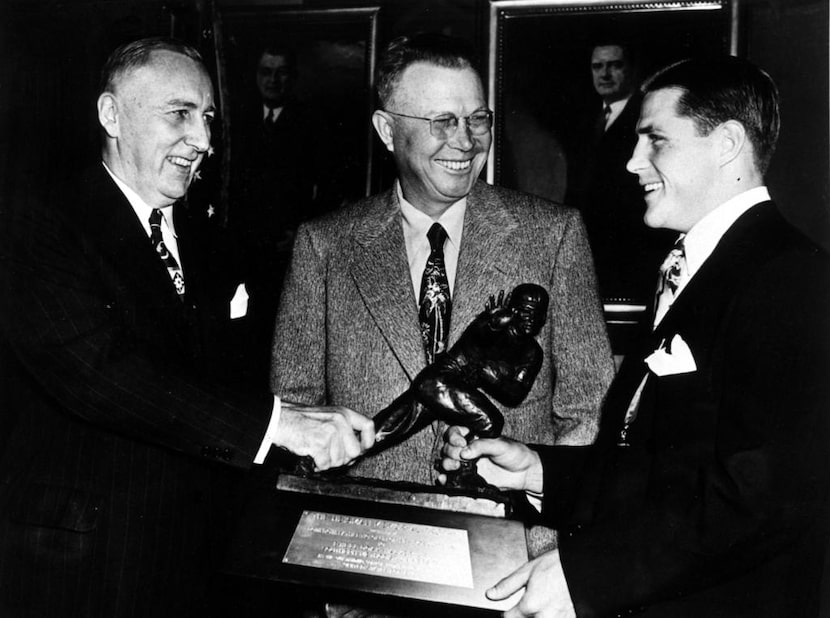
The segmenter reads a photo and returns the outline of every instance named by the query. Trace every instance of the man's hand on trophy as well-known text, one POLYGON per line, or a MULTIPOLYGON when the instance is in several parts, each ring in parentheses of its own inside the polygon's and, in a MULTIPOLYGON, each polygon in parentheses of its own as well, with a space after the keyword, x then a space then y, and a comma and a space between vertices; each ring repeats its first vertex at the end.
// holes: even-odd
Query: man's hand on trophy
MULTIPOLYGON (((503 490, 521 490, 540 495, 543 490, 543 473, 541 461, 537 453, 521 443, 511 439, 502 437, 491 439, 477 439, 468 444, 465 436, 470 432, 466 427, 453 426, 448 429, 444 437, 445 443, 442 449, 441 467, 447 472, 456 471, 460 466, 462 460, 477 460, 477 473, 489 483, 503 490)), ((446 474, 440 474, 438 481, 442 484, 446 482, 446 474)))
POLYGON ((312 458, 317 472, 349 464, 375 443, 375 427, 372 420, 347 408, 336 406, 305 406, 282 401, 280 417, 274 437, 274 444, 295 454, 312 458))

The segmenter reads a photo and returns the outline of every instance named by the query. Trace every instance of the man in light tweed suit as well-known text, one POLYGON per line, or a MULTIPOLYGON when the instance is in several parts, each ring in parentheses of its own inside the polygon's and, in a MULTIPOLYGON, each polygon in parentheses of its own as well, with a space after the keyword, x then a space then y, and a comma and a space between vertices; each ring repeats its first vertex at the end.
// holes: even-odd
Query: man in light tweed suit
MULTIPOLYGON (((405 390, 427 361, 419 323, 419 288, 431 248, 425 233, 437 221, 448 234, 443 247, 452 305, 448 345, 452 345, 482 308, 489 295, 524 282, 542 285, 551 296, 547 323, 538 338, 545 352, 544 364, 532 390, 521 405, 505 410, 505 435, 551 444, 587 444, 595 437, 599 408, 614 371, 595 285, 594 271, 582 223, 577 212, 525 194, 489 186, 477 180, 491 145, 492 113, 487 109, 482 83, 465 44, 445 36, 424 34, 393 40, 381 60, 378 79, 380 106, 372 118, 376 131, 396 161, 399 177, 392 189, 300 227, 277 318, 272 361, 272 389, 290 400, 310 404, 343 404, 372 416, 405 390)), ((397 446, 360 462, 351 473, 361 476, 432 484, 435 474, 433 466, 442 429, 436 423, 397 446)))

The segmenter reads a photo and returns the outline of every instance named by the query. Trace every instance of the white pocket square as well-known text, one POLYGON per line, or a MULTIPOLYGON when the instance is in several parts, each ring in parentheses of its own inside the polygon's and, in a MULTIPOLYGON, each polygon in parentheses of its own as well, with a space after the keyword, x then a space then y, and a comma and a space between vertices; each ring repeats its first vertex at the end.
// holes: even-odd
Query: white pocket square
POLYGON ((230 319, 237 319, 247 315, 248 299, 248 295, 245 284, 240 284, 237 288, 235 293, 230 302, 230 319))
POLYGON ((679 335, 675 335, 672 339, 669 346, 662 346, 646 358, 645 361, 652 372, 658 376, 672 375, 695 372, 697 368, 694 358, 688 345, 679 335))

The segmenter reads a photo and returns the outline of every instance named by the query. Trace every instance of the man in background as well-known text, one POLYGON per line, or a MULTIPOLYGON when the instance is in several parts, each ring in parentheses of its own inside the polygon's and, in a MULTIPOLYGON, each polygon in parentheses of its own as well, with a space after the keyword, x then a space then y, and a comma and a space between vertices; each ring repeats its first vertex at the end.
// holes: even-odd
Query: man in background
MULTIPOLYGON (((586 444, 594 439, 598 409, 614 372, 586 240, 578 212, 523 194, 490 186, 478 180, 491 144, 492 113, 486 106, 483 87, 470 50, 463 41, 439 35, 423 34, 393 40, 380 60, 377 80, 380 106, 372 118, 378 136, 394 158, 399 176, 391 190, 360 201, 344 210, 300 226, 278 314, 272 360, 272 389, 297 402, 354 406, 377 413, 408 389, 418 373, 453 344, 483 308, 489 296, 523 283, 537 283, 551 294, 546 324, 539 336, 545 357, 534 385, 522 403, 505 411, 505 434, 549 443, 586 444)), ((352 471, 359 476, 431 484, 443 427, 435 422, 399 445, 359 462, 352 471)))
POLYGON ((828 528, 830 405, 830 258, 785 221, 763 183, 779 133, 778 93, 771 77, 747 61, 732 56, 686 61, 669 66, 647 81, 637 132, 639 141, 627 166, 645 191, 646 224, 680 232, 680 238, 662 265, 652 328, 623 364, 608 396, 596 444, 577 448, 526 446, 506 440, 479 440, 467 447, 461 430, 451 429, 444 467, 454 469, 460 458, 484 457, 478 472, 499 487, 525 490, 542 499, 541 518, 560 529, 559 548, 523 566, 488 592, 490 599, 502 599, 525 587, 523 598, 505 616, 605 616, 609 615, 771 617, 817 615, 828 528))
POLYGON ((244 105, 234 115, 231 130, 231 170, 229 226, 244 260, 246 285, 249 301, 248 321, 250 330, 245 358, 249 364, 251 381, 258 387, 266 387, 274 322, 282 283, 289 262, 295 233, 300 222, 312 217, 315 194, 316 152, 316 119, 306 113, 303 103, 297 99, 295 93, 298 76, 298 59, 294 50, 284 45, 273 44, 264 47, 258 57, 255 71, 256 97, 252 105, 244 105))
POLYGON ((654 288, 654 271, 671 245, 671 235, 663 231, 648 228, 643 221, 644 210, 641 192, 635 177, 628 173, 625 167, 636 142, 635 128, 642 98, 637 91, 639 80, 637 61, 634 48, 624 41, 609 40, 597 43, 592 49, 590 65, 593 86, 600 98, 601 106, 590 119, 581 133, 566 203, 578 207, 581 211, 591 245, 601 296, 605 298, 624 298, 647 301, 654 288))
POLYGON ((97 108, 103 139, 102 158, 56 203, 4 212, 2 267, 2 334, 14 353, 16 421, 0 459, 0 614, 4 616, 204 616, 208 581, 227 535, 234 488, 242 472, 264 461, 272 446, 312 457, 319 469, 346 464, 374 442, 371 421, 346 408, 306 408, 280 400, 265 389, 240 391, 225 387, 221 332, 230 318, 232 298, 239 282, 207 216, 182 202, 203 158, 210 155, 211 122, 215 113, 212 83, 197 51, 171 39, 145 39, 117 48, 105 65, 97 108))

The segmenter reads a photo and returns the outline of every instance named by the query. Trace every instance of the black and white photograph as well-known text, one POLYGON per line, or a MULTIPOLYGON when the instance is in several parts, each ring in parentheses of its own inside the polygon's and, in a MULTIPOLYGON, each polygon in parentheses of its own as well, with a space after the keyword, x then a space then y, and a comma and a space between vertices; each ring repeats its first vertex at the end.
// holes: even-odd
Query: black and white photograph
POLYGON ((830 618, 830 5, 821 0, 0 0, 0 618, 282 617, 287 618, 681 618, 830 618))

